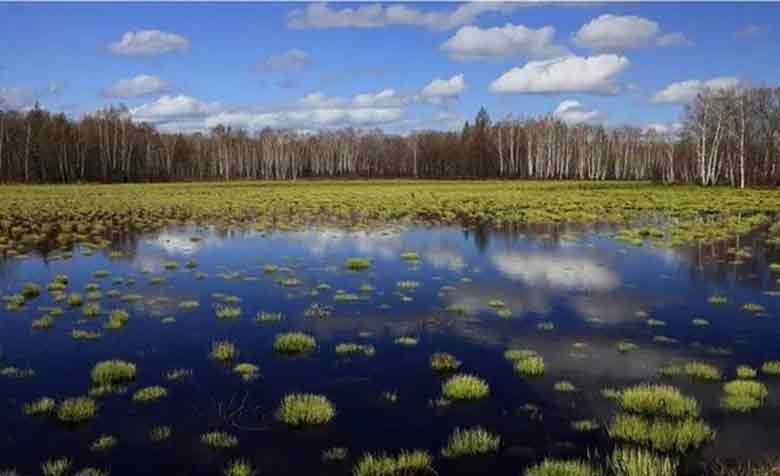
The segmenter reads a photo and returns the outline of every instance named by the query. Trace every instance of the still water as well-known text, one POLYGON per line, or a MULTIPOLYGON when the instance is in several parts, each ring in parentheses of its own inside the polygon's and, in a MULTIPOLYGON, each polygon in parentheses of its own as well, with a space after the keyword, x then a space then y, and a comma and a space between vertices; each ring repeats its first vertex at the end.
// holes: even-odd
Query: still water
POLYGON ((659 377, 659 369, 672 362, 705 361, 719 366, 730 380, 738 364, 759 367, 763 361, 780 359, 780 283, 767 264, 780 261, 777 251, 764 248, 761 232, 737 242, 670 250, 648 244, 639 248, 613 239, 614 228, 557 226, 501 231, 414 227, 355 232, 335 229, 267 234, 251 231, 220 232, 204 228, 170 228, 162 234, 116 238, 109 249, 52 260, 32 252, 27 259, 0 258, 0 291, 5 295, 18 294, 26 281, 40 284, 44 292, 17 311, 0 309, 0 366, 35 370, 35 377, 0 377, 0 469, 14 467, 22 474, 39 474, 41 461, 67 455, 76 469, 88 466, 107 468, 115 475, 156 474, 219 475, 227 462, 239 456, 250 460, 260 474, 347 474, 363 453, 425 448, 437 457, 434 464, 439 475, 491 474, 512 475, 548 456, 584 456, 588 450, 607 453, 612 444, 603 429, 617 409, 600 395, 601 388, 667 380, 699 400, 704 419, 718 431, 715 441, 687 459, 694 462, 719 457, 755 458, 780 451, 780 380, 761 377, 771 392, 764 407, 743 416, 720 409, 721 384, 659 377), (112 357, 137 363, 138 375, 125 394, 101 398, 98 417, 87 424, 66 427, 52 418, 25 416, 22 405, 45 395, 59 400, 88 393, 92 365, 112 357), (462 371, 479 375, 490 384, 491 396, 480 402, 436 407, 443 377, 432 372, 427 361, 436 351, 450 352, 463 362, 462 371), (336 405, 337 418, 319 429, 292 430, 273 420, 280 399, 290 391, 324 394, 336 405), (451 461, 437 455, 453 428, 480 425, 502 436, 502 449, 496 456, 451 461), (86 320, 81 309, 54 302, 45 287, 58 273, 69 276, 68 292, 83 292, 88 282, 100 285, 102 316, 86 320), (233 340, 240 353, 236 361, 257 364, 261 376, 248 382, 208 357, 213 340, 233 340), (319 350, 302 357, 281 357, 271 349, 275 335, 295 329, 315 336, 319 350), (545 376, 531 379, 519 377, 502 353, 509 348, 533 349, 546 359, 545 376), (221 429, 239 437, 237 448, 215 452, 200 443, 200 434, 221 429), (134 389, 159 384, 169 389, 169 397, 147 406, 131 402, 134 389), (374 345, 374 357, 337 356, 334 345, 346 341, 374 345), (60 306, 65 311, 50 330, 33 330, 30 322, 44 315, 46 306, 60 306), (219 321, 214 311, 228 296, 240 298, 241 318, 219 321), (120 330, 103 329, 109 310, 127 309, 130 322, 120 330), (117 437, 118 444, 108 452, 91 452, 90 444, 103 433, 117 437), (346 446, 350 454, 343 462, 323 463, 323 449, 346 446), (163 424, 172 428, 169 440, 152 444, 148 430, 163 424), (602 431, 574 432, 571 421, 595 418, 602 431), (70 334, 73 328, 99 331, 103 336, 97 341, 77 341, 70 334), (344 269, 350 257, 372 258, 370 269, 356 272, 344 269), (169 383, 164 374, 174 368, 192 369, 192 377, 169 383), (312 302, 332 308, 328 317, 306 317, 312 302), (280 322, 256 323, 260 311, 282 313, 280 322), (572 381, 578 391, 563 394, 552 388, 560 380, 572 381), (623 340, 635 343, 639 350, 621 354, 615 345, 623 340), (402 335, 419 339, 416 346, 400 346, 393 341, 402 335), (760 304, 765 312, 751 313, 741 310, 743 303, 760 304), (744 247, 752 256, 735 261, 734 246, 744 247), (196 300, 200 305, 192 311, 179 308, 179 302, 196 300), (715 294, 729 300, 718 307, 707 302, 715 294), (418 254, 417 262, 400 258, 405 251, 418 254), (163 263, 177 261, 178 269, 165 270, 163 263), (142 296, 134 302, 121 299, 129 293, 142 296), (334 297, 340 292, 355 295, 347 301, 334 297), (705 319, 710 325, 694 326, 692 319, 705 319))

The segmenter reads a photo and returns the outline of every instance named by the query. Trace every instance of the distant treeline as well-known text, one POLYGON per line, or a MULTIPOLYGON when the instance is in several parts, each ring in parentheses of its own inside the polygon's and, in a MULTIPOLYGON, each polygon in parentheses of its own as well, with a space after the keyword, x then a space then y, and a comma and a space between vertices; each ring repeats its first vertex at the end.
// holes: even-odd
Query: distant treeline
POLYGON ((218 125, 206 134, 176 134, 159 132, 150 124, 132 122, 125 108, 106 108, 75 121, 62 114, 52 114, 38 107, 23 112, 0 109, 0 182, 46 183, 264 179, 289 180, 300 178, 520 178, 524 179, 649 180, 672 183, 725 184, 733 186, 772 185, 780 184, 780 88, 741 88, 704 91, 686 108, 680 127, 666 133, 629 127, 610 129, 596 125, 569 125, 550 116, 527 119, 507 118, 494 123, 484 109, 459 132, 423 131, 403 136, 386 134, 377 130, 361 131, 352 129, 330 130, 314 134, 267 129, 253 133, 218 125))

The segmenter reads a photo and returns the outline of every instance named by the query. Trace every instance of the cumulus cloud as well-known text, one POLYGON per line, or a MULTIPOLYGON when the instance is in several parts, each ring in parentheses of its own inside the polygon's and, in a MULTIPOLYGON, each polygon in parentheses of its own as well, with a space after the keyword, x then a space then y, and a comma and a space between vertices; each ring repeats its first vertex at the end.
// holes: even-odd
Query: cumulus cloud
POLYGON ((258 66, 258 70, 262 72, 287 74, 292 73, 299 73, 308 67, 311 61, 310 57, 306 52, 299 49, 292 49, 283 53, 272 55, 258 66))
POLYGON ((444 104, 459 98, 460 94, 465 91, 466 85, 463 74, 459 74, 447 79, 435 79, 422 89, 419 95, 419 99, 423 102, 427 102, 431 104, 444 104))
POLYGON ((719 77, 704 81, 696 79, 677 82, 673 82, 660 91, 653 95, 651 102, 658 104, 685 104, 689 103, 701 92, 707 89, 716 90, 729 89, 739 87, 740 81, 737 77, 719 77))
POLYGON ((165 92, 168 88, 168 83, 157 76, 142 74, 128 79, 121 79, 111 86, 105 91, 105 95, 109 97, 126 98, 138 97, 165 92))
POLYGON ((579 46, 602 52, 615 52, 640 49, 656 46, 669 46, 689 43, 687 39, 682 33, 661 34, 661 29, 657 22, 638 16, 621 16, 609 14, 605 14, 594 19, 581 27, 574 37, 575 43, 579 46))
POLYGON ((603 119, 603 115, 598 111, 594 110, 589 110, 582 104, 578 101, 574 100, 563 100, 558 106, 553 113, 554 117, 564 122, 571 124, 579 124, 596 122, 603 119))
POLYGON ((137 121, 155 123, 164 123, 174 121, 191 120, 205 117, 220 110, 220 104, 201 101, 189 96, 182 95, 174 96, 164 95, 155 101, 130 109, 130 114, 133 119, 137 121))
POLYGON ((441 50, 447 53, 453 59, 462 61, 479 60, 517 56, 537 58, 546 58, 567 55, 566 49, 553 43, 555 30, 551 25, 536 29, 529 28, 523 25, 515 25, 508 22, 504 27, 482 28, 475 26, 464 26, 457 31, 454 36, 441 45, 441 50))
POLYGON ((109 45, 109 50, 116 55, 129 56, 154 56, 179 51, 185 51, 189 49, 191 44, 189 39, 178 34, 154 30, 140 30, 142 31, 130 32, 125 32, 120 40, 109 45))
POLYGON ((599 55, 589 57, 571 56, 542 61, 532 61, 521 67, 512 68, 490 84, 489 90, 494 93, 539 93, 548 94, 564 92, 585 92, 597 94, 617 94, 621 88, 615 83, 615 79, 630 66, 630 62, 625 56, 611 55, 599 55))
POLYGON ((353 100, 354 104, 359 107, 401 107, 409 102, 409 98, 399 94, 393 89, 386 89, 374 94, 358 94, 353 100))
POLYGON ((508 13, 520 5, 484 2, 476 2, 462 5, 452 9, 432 11, 427 12, 407 5, 395 5, 383 6, 379 4, 363 5, 358 7, 332 8, 324 3, 309 4, 304 8, 291 11, 288 18, 288 27, 294 29, 366 28, 380 28, 394 25, 423 27, 434 30, 446 30, 473 23, 481 15, 491 12, 508 13))

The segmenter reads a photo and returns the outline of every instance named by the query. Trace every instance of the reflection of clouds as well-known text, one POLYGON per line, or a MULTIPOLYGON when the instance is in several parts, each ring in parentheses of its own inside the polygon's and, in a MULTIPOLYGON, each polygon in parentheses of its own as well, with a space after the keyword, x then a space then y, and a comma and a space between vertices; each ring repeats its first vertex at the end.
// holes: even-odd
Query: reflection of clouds
POLYGON ((196 253, 206 246, 216 246, 222 244, 222 240, 218 237, 211 233, 197 241, 193 241, 190 239, 193 234, 168 232, 164 232, 155 238, 147 242, 162 249, 169 255, 173 255, 188 256, 196 253))
POLYGON ((511 310, 513 316, 518 317, 528 313, 536 313, 543 314, 549 311, 548 301, 551 296, 537 290, 533 292, 519 292, 515 289, 509 290, 504 290, 497 288, 480 288, 472 286, 459 288, 445 296, 447 306, 460 306, 469 314, 484 312, 490 312, 495 313, 495 309, 491 308, 488 304, 492 299, 500 299, 511 310))
POLYGON ((388 230, 370 231, 345 231, 328 229, 311 232, 292 233, 290 236, 302 243, 313 255, 324 256, 340 248, 354 248, 356 252, 362 255, 368 255, 388 259, 397 258, 402 251, 403 244, 399 234, 388 230))
POLYGON ((557 288, 570 288, 606 291, 616 288, 619 284, 619 279, 616 273, 590 258, 575 256, 558 256, 546 252, 537 254, 525 253, 506 253, 494 254, 491 258, 497 270, 511 279, 520 280, 530 286, 545 286, 557 288))
POLYGON ((437 246, 425 251, 423 258, 426 262, 437 268, 444 268, 457 271, 463 269, 466 265, 464 258, 458 251, 443 247, 437 246))
POLYGON ((625 321, 637 320, 636 311, 643 308, 642 303, 635 299, 625 297, 613 296, 587 296, 574 298, 570 300, 573 308, 585 319, 592 318, 596 318, 608 323, 619 323, 625 321))

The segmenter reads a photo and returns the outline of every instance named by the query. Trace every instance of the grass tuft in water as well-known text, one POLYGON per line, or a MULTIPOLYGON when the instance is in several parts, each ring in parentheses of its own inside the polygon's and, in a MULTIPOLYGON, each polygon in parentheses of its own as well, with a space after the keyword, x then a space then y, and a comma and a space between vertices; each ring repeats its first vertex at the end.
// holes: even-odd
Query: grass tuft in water
POLYGON ((571 427, 574 431, 579 432, 587 432, 594 431, 600 428, 599 422, 591 419, 584 419, 582 420, 578 420, 571 422, 571 427))
POLYGON ((643 448, 621 446, 614 449, 608 460, 608 466, 615 476, 677 476, 679 463, 677 458, 659 454, 643 448))
POLYGON ((56 409, 56 403, 54 399, 46 397, 42 397, 42 398, 26 404, 23 406, 23 410, 26 415, 37 416, 52 415, 56 409))
POLYGON ((715 433, 706 423, 701 420, 690 417, 678 420, 662 419, 651 419, 636 415, 619 414, 612 421, 608 429, 608 433, 611 438, 636 444, 648 446, 657 451, 685 453, 698 448, 714 438, 715 433))
POLYGON ((168 390, 164 387, 157 385, 143 388, 136 391, 133 395, 132 400, 137 403, 150 403, 158 401, 168 396, 168 390))
POLYGON ((514 367, 515 372, 526 377, 537 377, 543 375, 545 371, 545 364, 543 358, 538 355, 531 355, 515 360, 514 367))
POLYGON ((109 329, 119 329, 125 326, 129 320, 129 315, 125 310, 117 309, 110 312, 108 321, 105 327, 109 329))
POLYGON ((720 380, 722 376, 720 369, 711 364, 695 361, 687 363, 684 367, 684 373, 689 377, 700 380, 707 380, 711 381, 720 380))
POLYGON ((395 344, 402 346, 409 347, 413 347, 419 344, 419 339, 408 336, 400 336, 402 337, 397 337, 394 341, 395 344))
POLYGON ((348 457, 349 453, 348 449, 344 447, 333 447, 322 451, 321 458, 323 462, 330 462, 343 461, 348 457))
POLYGON ((158 443, 169 439, 172 433, 171 426, 154 426, 149 432, 149 439, 153 442, 158 443))
POLYGON ((761 369, 763 374, 770 376, 780 376, 780 361, 768 361, 764 362, 761 369))
POLYGON ((451 377, 442 384, 442 397, 447 400, 456 401, 472 401, 485 398, 490 394, 489 386, 486 381, 474 375, 466 374, 459 374, 451 377))
POLYGON ((97 403, 92 398, 84 397, 67 398, 59 404, 57 410, 57 418, 61 421, 67 423, 78 423, 92 419, 97 416, 97 403))
POLYGON ((736 380, 725 383, 723 386, 724 395, 721 401, 721 406, 730 411, 745 413, 761 407, 769 394, 767 386, 763 383, 751 380, 736 380))
POLYGON ((242 311, 240 307, 236 306, 230 306, 225 305, 217 307, 215 312, 217 319, 224 320, 236 319, 242 316, 242 311))
POLYGON ((233 435, 226 432, 215 431, 206 433, 201 436, 201 443, 210 448, 215 449, 224 449, 236 447, 238 444, 238 439, 233 435))
POLYGON ((109 384, 125 382, 133 380, 136 375, 136 365, 132 363, 115 359, 97 363, 91 370, 91 378, 94 383, 99 384, 109 384))
POLYGON ((297 354, 309 352, 315 349, 317 345, 316 341, 313 336, 298 332, 291 332, 277 335, 274 342, 273 347, 276 352, 284 354, 297 354))
POLYGON ((109 435, 100 435, 90 446, 91 451, 100 452, 107 451, 115 447, 117 443, 117 439, 113 436, 109 435))
POLYGON ((501 438, 497 435, 491 433, 482 427, 475 427, 464 429, 456 428, 450 436, 446 446, 440 451, 444 457, 451 458, 466 456, 482 455, 497 452, 500 446, 501 438))
POLYGON ((375 355, 375 350, 374 346, 370 345, 365 345, 354 343, 349 342, 336 345, 335 351, 338 355, 349 356, 363 355, 369 357, 375 355))
POLYGON ((402 451, 396 456, 381 454, 376 455, 369 453, 363 456, 357 463, 353 469, 352 476, 414 476, 430 474, 435 474, 432 466, 433 458, 427 451, 419 450, 402 451))
POLYGON ((331 402, 323 395, 309 394, 290 394, 285 396, 276 412, 276 416, 278 420, 292 427, 299 427, 321 425, 328 423, 336 414, 335 408, 331 402))
POLYGON ((602 469, 585 460, 544 459, 545 460, 527 469, 524 474, 526 476, 603 476, 602 469))
POLYGON ((699 412, 699 407, 697 402, 694 398, 683 395, 676 387, 665 385, 657 385, 642 384, 622 390, 618 402, 625 411, 654 416, 666 416, 676 418, 697 416, 699 412))
POLYGON ((563 381, 559 381, 554 384, 554 390, 558 392, 569 393, 577 391, 576 386, 570 382, 565 380, 563 381))
POLYGON ((50 459, 46 461, 41 465, 41 469, 43 476, 65 476, 69 472, 72 465, 72 461, 68 458, 58 458, 56 459, 50 459))
POLYGON ((259 367, 253 364, 249 363, 240 363, 233 367, 233 372, 239 375, 243 380, 248 382, 256 379, 259 375, 259 367))
POLYGON ((737 377, 740 379, 754 379, 757 375, 757 370, 749 366, 743 365, 739 365, 736 370, 737 377))
POLYGON ((251 464, 248 460, 244 459, 237 459, 228 463, 223 472, 224 476, 251 476, 256 473, 251 464))
POLYGON ((345 264, 345 268, 352 271, 361 271, 367 269, 371 267, 371 260, 366 258, 348 258, 345 264))
POLYGON ((461 366, 461 362, 452 354, 441 352, 436 352, 430 358, 430 366, 433 371, 443 373, 455 371, 461 366))
POLYGON ((212 348, 209 356, 215 360, 223 362, 234 359, 238 355, 238 351, 235 345, 231 342, 227 340, 220 341, 212 342, 212 348))

